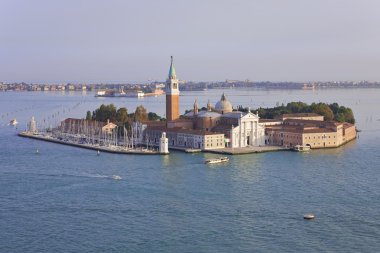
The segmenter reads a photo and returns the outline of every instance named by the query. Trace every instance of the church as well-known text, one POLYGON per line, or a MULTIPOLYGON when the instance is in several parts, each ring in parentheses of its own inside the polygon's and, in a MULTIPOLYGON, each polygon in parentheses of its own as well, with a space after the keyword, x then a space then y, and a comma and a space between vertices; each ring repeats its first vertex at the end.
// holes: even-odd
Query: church
POLYGON ((193 110, 181 116, 180 117, 179 84, 173 62, 173 57, 171 57, 171 62, 165 88, 166 96, 166 122, 154 122, 150 121, 137 123, 136 126, 139 130, 139 140, 141 144, 158 145, 162 134, 165 133, 168 140, 169 148, 210 150, 214 149, 231 148, 240 148, 252 146, 265 146, 265 128, 263 124, 259 123, 259 115, 249 112, 234 111, 232 105, 228 100, 225 94, 223 93, 220 100, 213 107, 209 100, 205 110, 199 110, 199 106, 196 99, 194 103, 193 110))

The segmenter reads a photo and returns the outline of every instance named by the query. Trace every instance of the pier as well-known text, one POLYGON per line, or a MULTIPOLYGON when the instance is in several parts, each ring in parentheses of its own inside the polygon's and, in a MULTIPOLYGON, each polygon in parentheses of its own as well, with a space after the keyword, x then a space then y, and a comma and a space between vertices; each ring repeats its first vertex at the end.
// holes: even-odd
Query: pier
POLYGON ((133 148, 133 149, 120 146, 111 145, 107 146, 103 146, 92 144, 77 143, 70 141, 64 141, 53 137, 53 136, 46 134, 27 132, 22 132, 17 135, 23 137, 35 139, 59 144, 67 145, 71 146, 99 151, 103 152, 119 154, 125 154, 148 155, 165 155, 169 153, 160 153, 159 151, 146 149, 142 148, 133 148))
POLYGON ((233 148, 226 148, 218 149, 204 150, 203 152, 215 153, 218 154, 237 155, 249 154, 258 153, 272 152, 279 151, 288 151, 292 149, 280 146, 247 146, 249 147, 233 148))

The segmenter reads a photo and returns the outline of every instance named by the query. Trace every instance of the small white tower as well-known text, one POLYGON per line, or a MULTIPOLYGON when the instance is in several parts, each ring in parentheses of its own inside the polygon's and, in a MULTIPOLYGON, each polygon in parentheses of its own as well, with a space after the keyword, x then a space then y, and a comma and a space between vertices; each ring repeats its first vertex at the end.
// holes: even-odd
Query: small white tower
POLYGON ((36 133, 37 131, 37 127, 36 122, 34 118, 33 116, 28 124, 28 131, 32 133, 36 133))
POLYGON ((166 132, 162 132, 162 135, 160 139, 159 148, 159 152, 163 154, 167 154, 169 153, 168 148, 168 138, 166 136, 166 132))

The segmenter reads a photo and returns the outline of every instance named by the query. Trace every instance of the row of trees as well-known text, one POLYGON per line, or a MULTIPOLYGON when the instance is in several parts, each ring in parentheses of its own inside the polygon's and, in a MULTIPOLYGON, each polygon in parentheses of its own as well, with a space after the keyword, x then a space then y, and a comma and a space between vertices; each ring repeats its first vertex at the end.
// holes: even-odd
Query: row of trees
MULTIPOLYGON (((308 104, 301 102, 292 102, 285 105, 277 106, 273 108, 259 108, 258 110, 260 118, 269 119, 275 118, 283 114, 290 113, 316 113, 324 116, 325 120, 335 120, 339 122, 348 122, 353 124, 355 123, 355 119, 351 108, 341 106, 337 103, 328 104, 326 103, 316 103, 308 104)), ((245 110, 240 108, 237 110, 245 110)))
POLYGON ((95 120, 105 122, 109 120, 120 125, 130 125, 134 121, 146 121, 150 120, 157 121, 164 120, 155 113, 151 112, 148 113, 146 109, 141 105, 136 107, 135 111, 132 113, 128 113, 128 109, 124 107, 118 109, 112 104, 106 105, 102 104, 101 106, 91 113, 91 111, 87 111, 86 118, 88 120, 95 120))

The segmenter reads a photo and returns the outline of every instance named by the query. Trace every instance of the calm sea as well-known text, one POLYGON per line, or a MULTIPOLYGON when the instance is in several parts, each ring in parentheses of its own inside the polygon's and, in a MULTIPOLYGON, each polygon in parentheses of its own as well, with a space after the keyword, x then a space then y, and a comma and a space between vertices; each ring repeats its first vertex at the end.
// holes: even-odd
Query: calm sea
POLYGON ((180 99, 182 112, 187 108, 191 108, 196 97, 201 107, 206 105, 209 98, 215 104, 223 91, 234 106, 241 105, 253 108, 271 106, 292 101, 317 102, 337 102, 354 110, 360 132, 359 139, 337 149, 317 150, 307 153, 283 152, 233 156, 228 164, 209 166, 202 164, 205 158, 214 157, 210 154, 188 154, 173 152, 168 156, 149 156, 119 155, 102 153, 98 157, 94 151, 48 143, 17 137, 16 132, 25 129, 29 117, 34 116, 40 125, 55 124, 65 117, 84 117, 87 110, 93 110, 103 103, 113 103, 118 106, 126 106, 131 112, 140 104, 163 116, 165 106, 164 97, 138 98, 95 98, 93 93, 32 93, 1 92, 0 98, 0 252, 380 252, 380 89, 350 89, 305 91, 299 90, 234 90, 228 89, 196 92, 184 92, 180 99), (303 214, 313 212, 317 218, 312 221, 304 221, 303 214), (20 122, 17 129, 6 125, 14 117, 20 122), (122 180, 113 180, 111 175, 120 175, 122 180))

